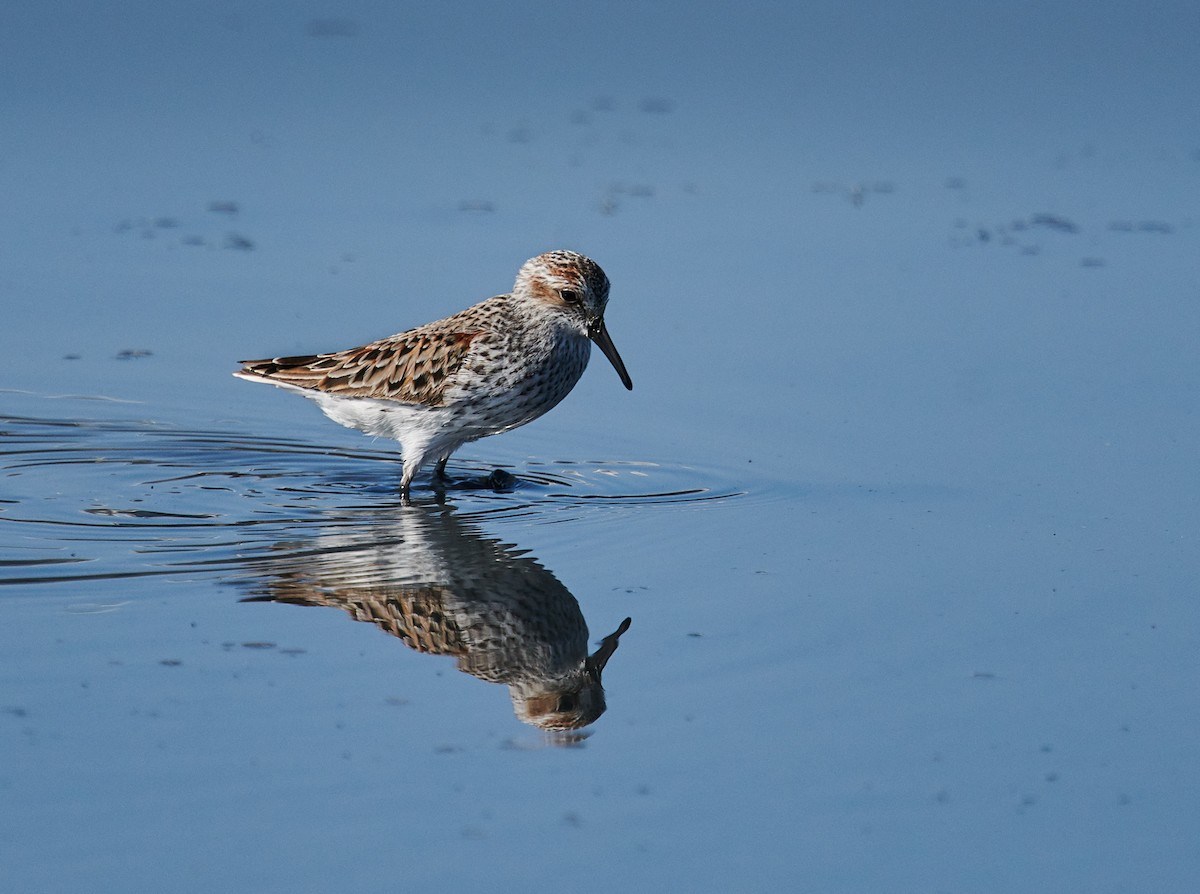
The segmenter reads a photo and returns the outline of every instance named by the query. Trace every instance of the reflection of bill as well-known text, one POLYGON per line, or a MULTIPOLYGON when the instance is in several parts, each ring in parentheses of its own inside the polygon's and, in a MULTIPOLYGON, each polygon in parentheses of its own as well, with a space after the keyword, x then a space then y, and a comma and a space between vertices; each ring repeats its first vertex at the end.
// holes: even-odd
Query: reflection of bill
POLYGON ((356 620, 372 622, 419 652, 455 656, 459 669, 481 679, 508 685, 517 718, 546 730, 574 730, 594 722, 606 709, 601 673, 630 624, 629 617, 588 656, 588 631, 577 600, 549 571, 514 547, 482 536, 472 525, 462 523, 447 507, 407 506, 383 518, 372 514, 365 527, 326 533, 305 544, 280 544, 289 557, 270 566, 271 577, 245 601, 268 601, 342 608, 356 620))

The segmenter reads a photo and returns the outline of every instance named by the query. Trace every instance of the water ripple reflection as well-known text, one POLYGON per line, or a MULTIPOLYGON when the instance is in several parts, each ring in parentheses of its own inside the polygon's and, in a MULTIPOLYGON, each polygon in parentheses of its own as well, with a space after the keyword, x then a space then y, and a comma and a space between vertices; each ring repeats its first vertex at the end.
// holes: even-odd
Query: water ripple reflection
MULTIPOLYGON (((365 515, 400 506, 398 454, 392 449, 347 449, 287 438, 260 438, 237 432, 186 430, 153 422, 52 419, 0 415, 0 527, 0 584, 29 584, 205 573, 227 574, 278 548, 277 544, 309 526, 358 528, 365 515)), ((529 462, 497 472, 466 460, 451 465, 450 474, 461 481, 441 494, 427 488, 414 494, 416 503, 453 505, 462 520, 509 518, 559 523, 597 512, 630 511, 634 507, 699 508, 743 493, 714 473, 680 465, 645 462, 529 462)))

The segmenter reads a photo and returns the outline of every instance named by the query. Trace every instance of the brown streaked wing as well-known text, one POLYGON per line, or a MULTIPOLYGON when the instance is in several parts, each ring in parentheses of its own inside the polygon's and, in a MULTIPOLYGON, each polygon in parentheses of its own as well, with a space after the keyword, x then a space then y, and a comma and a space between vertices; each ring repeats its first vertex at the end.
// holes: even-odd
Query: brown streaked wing
POLYGON ((468 331, 433 330, 423 327, 360 347, 326 354, 245 361, 242 372, 282 383, 344 396, 387 399, 433 406, 440 405, 446 385, 461 366, 475 338, 483 334, 482 330, 468 331))
POLYGON ((432 584, 375 586, 328 589, 316 585, 301 572, 289 572, 267 586, 265 594, 244 598, 245 602, 274 602, 307 606, 324 606, 344 609, 355 621, 370 622, 399 639, 416 651, 431 654, 462 656, 467 656, 468 649, 453 612, 448 612, 445 607, 446 597, 454 594, 451 589, 432 584))

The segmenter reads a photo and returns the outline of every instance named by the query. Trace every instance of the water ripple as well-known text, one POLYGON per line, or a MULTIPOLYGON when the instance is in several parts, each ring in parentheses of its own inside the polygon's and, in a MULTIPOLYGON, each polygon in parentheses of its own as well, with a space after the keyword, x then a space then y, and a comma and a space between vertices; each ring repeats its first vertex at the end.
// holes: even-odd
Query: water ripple
MULTIPOLYGON (((314 525, 362 528, 382 509, 399 505, 400 466, 394 449, 347 449, 295 439, 206 430, 185 430, 152 422, 77 420, 0 416, 0 527, 0 585, 97 580, 193 573, 212 573, 247 566, 268 553, 277 561, 279 540, 314 525)), ((596 514, 657 507, 662 511, 701 507, 742 495, 742 491, 712 471, 687 466, 635 461, 529 461, 496 469, 466 460, 452 460, 449 472, 456 482, 440 494, 419 478, 414 502, 450 502, 463 519, 558 523, 596 514)))

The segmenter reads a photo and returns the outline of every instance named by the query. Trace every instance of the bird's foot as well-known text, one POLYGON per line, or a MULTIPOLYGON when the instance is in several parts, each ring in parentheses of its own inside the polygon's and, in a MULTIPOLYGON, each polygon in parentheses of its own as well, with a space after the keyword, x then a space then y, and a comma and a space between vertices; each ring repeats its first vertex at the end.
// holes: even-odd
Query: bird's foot
POLYGON ((506 470, 497 468, 485 476, 474 476, 458 479, 453 481, 444 477, 439 480, 435 477, 435 486, 442 490, 448 488, 456 490, 491 490, 497 492, 509 492, 516 489, 518 478, 506 470))
POLYGON ((515 489, 518 479, 510 473, 502 469, 497 468, 493 470, 489 476, 485 479, 486 486, 497 492, 509 492, 515 489))
MULTIPOLYGON (((448 490, 476 490, 485 489, 497 492, 510 492, 518 486, 518 478, 510 472, 499 468, 493 469, 491 473, 485 476, 474 476, 459 478, 452 478, 445 473, 445 463, 438 463, 430 477, 430 486, 437 496, 444 499, 448 490)), ((401 498, 407 504, 410 498, 409 487, 401 486, 401 498)))

